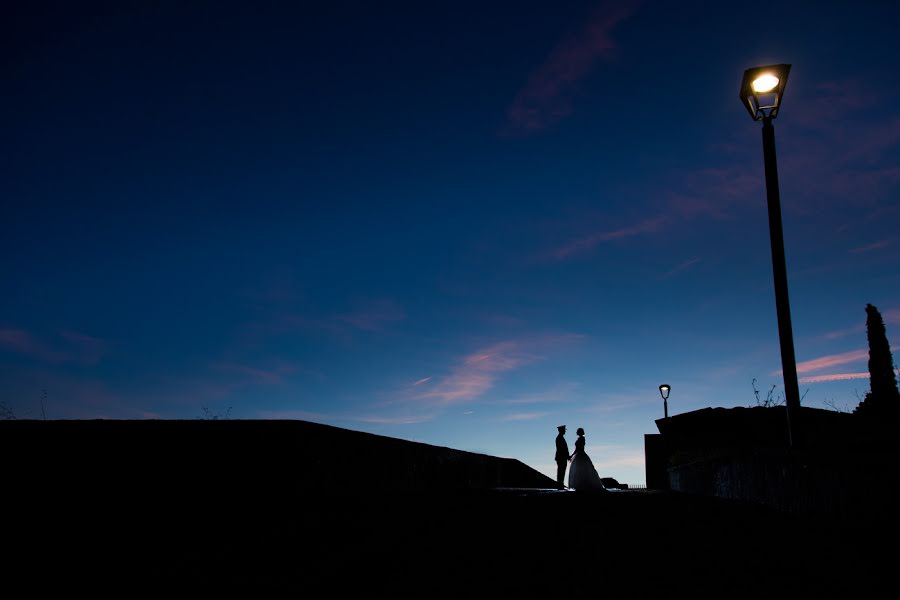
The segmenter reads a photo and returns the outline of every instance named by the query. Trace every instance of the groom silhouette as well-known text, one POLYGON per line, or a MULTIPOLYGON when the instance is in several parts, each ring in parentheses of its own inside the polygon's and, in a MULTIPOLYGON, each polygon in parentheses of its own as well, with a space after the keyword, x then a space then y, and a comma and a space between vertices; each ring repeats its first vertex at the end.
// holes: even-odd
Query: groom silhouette
POLYGON ((556 438, 556 451, 555 458, 558 467, 557 472, 557 481, 558 489, 565 489, 564 480, 566 470, 569 457, 569 452, 567 443, 564 437, 566 430, 566 426, 562 425, 557 427, 559 432, 556 438))

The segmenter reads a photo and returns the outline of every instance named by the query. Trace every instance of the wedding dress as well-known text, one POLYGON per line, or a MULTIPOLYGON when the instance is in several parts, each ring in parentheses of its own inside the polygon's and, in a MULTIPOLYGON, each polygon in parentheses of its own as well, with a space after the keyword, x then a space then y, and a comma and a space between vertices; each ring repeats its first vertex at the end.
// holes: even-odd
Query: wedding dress
POLYGON ((606 490, 590 458, 584 450, 585 444, 585 440, 584 436, 579 436, 575 443, 575 452, 572 459, 569 470, 569 474, 568 487, 577 491, 595 491, 606 490))

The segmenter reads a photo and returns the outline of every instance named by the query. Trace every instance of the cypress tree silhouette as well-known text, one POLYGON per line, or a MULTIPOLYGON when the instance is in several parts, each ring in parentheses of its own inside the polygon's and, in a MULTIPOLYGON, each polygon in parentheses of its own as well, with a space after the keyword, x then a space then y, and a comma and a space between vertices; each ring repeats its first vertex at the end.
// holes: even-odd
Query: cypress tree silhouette
POLYGON ((867 303, 866 307, 867 317, 867 334, 869 346, 869 359, 868 364, 870 376, 870 390, 854 412, 869 416, 900 416, 900 394, 898 390, 893 360, 882 317, 875 306, 867 303))

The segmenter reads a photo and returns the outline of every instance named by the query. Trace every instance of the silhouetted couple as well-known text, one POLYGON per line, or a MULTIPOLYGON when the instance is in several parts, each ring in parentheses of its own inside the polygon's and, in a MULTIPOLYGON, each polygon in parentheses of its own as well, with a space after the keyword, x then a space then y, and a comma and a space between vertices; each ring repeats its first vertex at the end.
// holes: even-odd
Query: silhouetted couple
POLYGON ((602 491, 606 489, 601 480, 590 458, 585 451, 585 434, 583 428, 578 428, 576 432, 578 438, 575 443, 575 450, 570 456, 565 438, 566 426, 562 425, 557 428, 559 432, 556 439, 556 452, 555 459, 557 463, 557 489, 565 489, 564 481, 567 464, 571 463, 569 470, 569 488, 578 491, 602 491))

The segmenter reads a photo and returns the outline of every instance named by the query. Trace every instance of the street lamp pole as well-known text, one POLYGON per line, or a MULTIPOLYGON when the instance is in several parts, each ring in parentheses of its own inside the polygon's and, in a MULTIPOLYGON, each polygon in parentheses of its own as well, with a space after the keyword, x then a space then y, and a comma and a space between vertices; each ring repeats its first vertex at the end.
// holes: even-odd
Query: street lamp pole
POLYGON ((777 167, 774 128, 771 117, 765 117, 763 121, 762 133, 771 248, 777 316, 785 391, 785 396, 789 419, 798 412, 800 407, 799 390, 793 339, 787 279, 777 167))
POLYGON ((774 127, 772 121, 778 114, 791 64, 782 64, 748 69, 745 71, 740 94, 742 102, 755 120, 763 120, 762 131, 768 212, 776 307, 785 393, 789 444, 793 447, 795 440, 795 430, 800 409, 800 402, 789 301, 776 156, 774 127))

